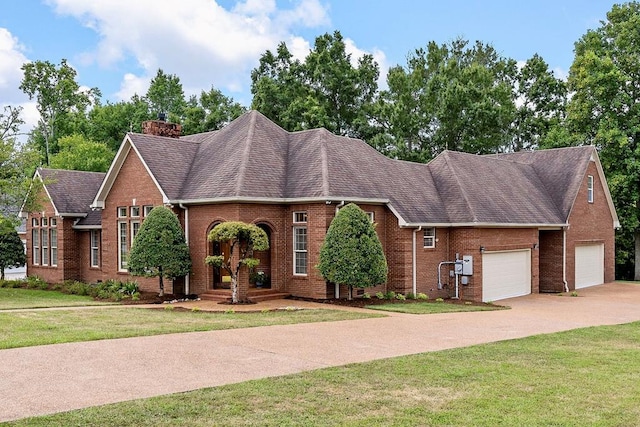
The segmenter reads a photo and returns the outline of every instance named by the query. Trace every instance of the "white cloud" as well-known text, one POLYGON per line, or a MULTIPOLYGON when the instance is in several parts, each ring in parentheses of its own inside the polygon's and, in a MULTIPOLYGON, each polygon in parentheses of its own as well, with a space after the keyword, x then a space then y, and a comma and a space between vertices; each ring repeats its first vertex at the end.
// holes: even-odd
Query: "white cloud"
POLYGON ((378 85, 380 89, 386 89, 387 87, 386 79, 389 68, 385 53, 378 49, 374 49, 371 53, 358 48, 353 40, 345 37, 345 50, 347 54, 351 54, 351 62, 353 66, 357 66, 358 63, 358 59, 366 54, 370 54, 377 63, 379 67, 380 74, 378 80, 378 85))
POLYGON ((179 75, 186 93, 214 86, 223 90, 231 91, 248 87, 250 70, 256 66, 260 55, 268 49, 274 49, 281 40, 296 40, 292 30, 296 27, 312 28, 329 23, 327 8, 318 0, 303 0, 296 2, 292 8, 278 11, 274 0, 246 0, 237 4, 232 10, 226 10, 212 0, 182 0, 179 5, 168 7, 156 0, 114 0, 89 3, 85 0, 48 0, 58 14, 73 16, 85 26, 94 30, 100 36, 100 42, 93 50, 82 55, 82 61, 87 64, 96 63, 104 67, 112 67, 120 64, 129 58, 134 58, 140 71, 128 70, 138 75, 126 74, 117 97, 127 96, 135 85, 136 91, 140 90, 139 83, 154 76, 159 67, 167 73, 179 75))
POLYGON ((137 94, 141 96, 145 94, 148 88, 150 82, 150 78, 146 77, 140 77, 135 75, 131 73, 127 73, 124 77, 119 90, 116 94, 118 100, 126 101, 130 99, 133 95, 137 94))
POLYGON ((27 97, 19 89, 23 74, 21 67, 28 60, 23 53, 23 48, 15 37, 5 28, 0 28, 0 98, 3 103, 13 104, 24 101, 27 97))

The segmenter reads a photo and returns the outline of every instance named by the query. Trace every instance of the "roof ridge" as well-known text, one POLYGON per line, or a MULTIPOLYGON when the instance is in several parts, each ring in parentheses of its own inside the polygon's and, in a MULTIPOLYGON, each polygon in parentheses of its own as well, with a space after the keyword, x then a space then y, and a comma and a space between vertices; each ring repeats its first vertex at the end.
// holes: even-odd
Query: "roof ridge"
POLYGON ((240 195, 244 184, 247 167, 249 161, 249 157, 256 124, 257 114, 250 114, 250 122, 245 140, 245 145, 240 164, 239 166, 238 177, 235 190, 236 195, 240 195))
POLYGON ((328 154, 327 153, 327 134, 330 132, 326 131, 320 134, 320 149, 322 180, 322 189, 323 195, 327 196, 330 194, 329 179, 328 154))
MULTIPOLYGON (((459 189, 462 197, 469 210, 472 215, 473 223, 478 221, 476 213, 473 209, 463 185, 461 183, 457 173, 453 167, 449 163, 448 159, 451 155, 449 149, 442 152, 444 159, 459 189)), ((449 215, 448 211, 446 215, 449 215)))

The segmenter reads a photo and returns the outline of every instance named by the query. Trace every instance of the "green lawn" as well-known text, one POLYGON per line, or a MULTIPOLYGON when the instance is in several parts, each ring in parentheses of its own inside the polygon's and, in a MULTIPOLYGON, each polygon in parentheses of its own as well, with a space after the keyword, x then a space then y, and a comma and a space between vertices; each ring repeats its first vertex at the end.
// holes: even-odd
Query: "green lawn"
POLYGON ((104 302, 94 301, 93 297, 66 294, 54 291, 17 288, 0 288, 0 310, 28 308, 68 307, 77 306, 100 305, 110 304, 104 302))
POLYGON ((492 305, 471 305, 437 302, 415 302, 411 303, 392 303, 366 306, 365 308, 376 310, 396 312, 412 314, 432 314, 458 312, 481 311, 490 311, 508 309, 507 307, 492 305))
POLYGON ((597 327, 483 345, 313 371, 299 374, 109 405, 19 421, 9 425, 24 426, 64 426, 75 425, 130 426, 435 426, 631 426, 640 424, 640 322, 617 326, 597 327))
POLYGON ((361 313, 333 310, 324 310, 273 311, 254 313, 236 313, 130 308, 97 308, 93 309, 42 311, 0 312, 0 349, 60 343, 186 332, 242 328, 273 325, 360 319, 383 316, 375 313, 361 313))

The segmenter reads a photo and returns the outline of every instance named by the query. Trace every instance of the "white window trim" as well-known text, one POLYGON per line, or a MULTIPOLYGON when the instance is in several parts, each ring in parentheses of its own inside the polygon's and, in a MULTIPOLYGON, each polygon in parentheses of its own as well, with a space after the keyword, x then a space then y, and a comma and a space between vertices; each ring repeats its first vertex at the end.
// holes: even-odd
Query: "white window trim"
POLYGON ((293 272, 294 276, 307 276, 308 272, 308 231, 306 226, 297 226, 293 228, 293 272), (305 236, 307 239, 305 243, 305 248, 307 249, 301 250, 296 248, 297 238, 296 230, 305 230, 305 236), (297 257, 300 252, 306 254, 305 272, 301 273, 297 271, 297 257))
POLYGON ((435 227, 431 227, 429 228, 425 228, 423 232, 423 248, 432 249, 430 248, 435 248, 436 242, 436 232, 435 227), (431 245, 427 245, 426 242, 427 239, 431 239, 432 241, 431 245), (432 235, 426 235, 427 231, 433 231, 432 235))
POLYGON ((130 209, 130 217, 134 218, 138 218, 141 216, 140 213, 140 206, 131 206, 130 209), (137 213, 133 211, 136 210, 137 212, 137 213))
POLYGON ((308 220, 308 216, 307 211, 294 211, 293 214, 293 223, 296 224, 306 224, 308 220), (298 215, 302 215, 304 216, 304 220, 302 221, 298 221, 297 218, 298 215))
POLYGON ((40 265, 40 259, 41 255, 40 250, 40 229, 34 228, 32 231, 32 257, 33 265, 40 265))
POLYGON ((375 222, 375 215, 373 211, 372 211, 365 212, 369 218, 370 222, 373 223, 375 222))
POLYGON ((128 272, 128 265, 126 259, 125 259, 128 254, 128 248, 129 248, 127 240, 128 240, 128 222, 124 221, 119 221, 118 224, 117 234, 118 250, 118 272, 128 272), (123 236, 122 230, 122 226, 124 226, 124 237, 125 241, 123 246, 122 238, 123 236))
POLYGON ((97 268, 100 266, 99 255, 100 241, 99 243, 100 237, 99 230, 91 230, 90 241, 90 266, 93 268, 97 268))
POLYGON ((587 178, 587 199, 588 203, 594 203, 594 179, 593 175, 588 175, 587 178))
POLYGON ((151 211, 154 207, 153 205, 144 205, 143 208, 143 213, 144 217, 147 217, 151 211))
POLYGON ((119 206, 121 207, 117 207, 117 217, 120 218, 126 218, 127 216, 127 207, 125 207, 119 206))
MULTIPOLYGON (((58 238, 57 229, 55 228, 51 228, 53 229, 50 229, 50 233, 49 242, 51 254, 50 257, 50 265, 53 266, 57 266, 58 262, 58 244, 57 240, 58 238), (55 240, 55 246, 53 236, 56 235, 55 240), (55 252, 55 256, 54 258, 54 254, 55 252)), ((52 225, 52 227, 55 227, 55 225, 52 225)))
POLYGON ((135 238, 140 229, 141 223, 139 220, 132 220, 130 223, 130 238, 129 247, 131 248, 133 244, 135 238), (135 228, 134 225, 138 225, 135 228))
POLYGON ((48 266, 50 261, 49 246, 49 232, 48 228, 41 228, 41 237, 40 242, 42 254, 41 259, 41 266, 48 266), (44 238, 46 235, 46 239, 44 238))

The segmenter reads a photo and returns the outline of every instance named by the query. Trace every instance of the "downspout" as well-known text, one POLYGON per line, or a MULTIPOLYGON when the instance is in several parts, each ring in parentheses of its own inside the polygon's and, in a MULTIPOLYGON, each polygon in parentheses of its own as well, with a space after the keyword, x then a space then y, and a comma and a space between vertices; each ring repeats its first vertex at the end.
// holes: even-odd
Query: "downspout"
MULTIPOLYGON (((181 203, 180 202, 179 207, 184 210, 185 214, 184 220, 185 222, 185 242, 189 248, 189 212, 188 207, 181 203)), ((188 273, 185 277, 185 296, 190 294, 190 274, 188 273)))
POLYGON ((417 255, 417 242, 416 244, 417 238, 417 233, 422 230, 422 226, 420 226, 413 231, 412 248, 412 292, 414 296, 417 295, 417 259, 416 261, 417 255))
MULTIPOLYGON (((340 295, 339 284, 335 283, 334 286, 334 295, 335 299, 339 299, 340 297, 340 295)), ((335 212, 335 216, 337 216, 339 209, 345 205, 345 201, 343 200, 338 204, 336 205, 335 212)))
POLYGON ((567 284, 566 273, 566 249, 567 251, 566 242, 566 228, 567 227, 563 228, 563 280, 564 288, 565 292, 569 292, 568 283, 567 284))

